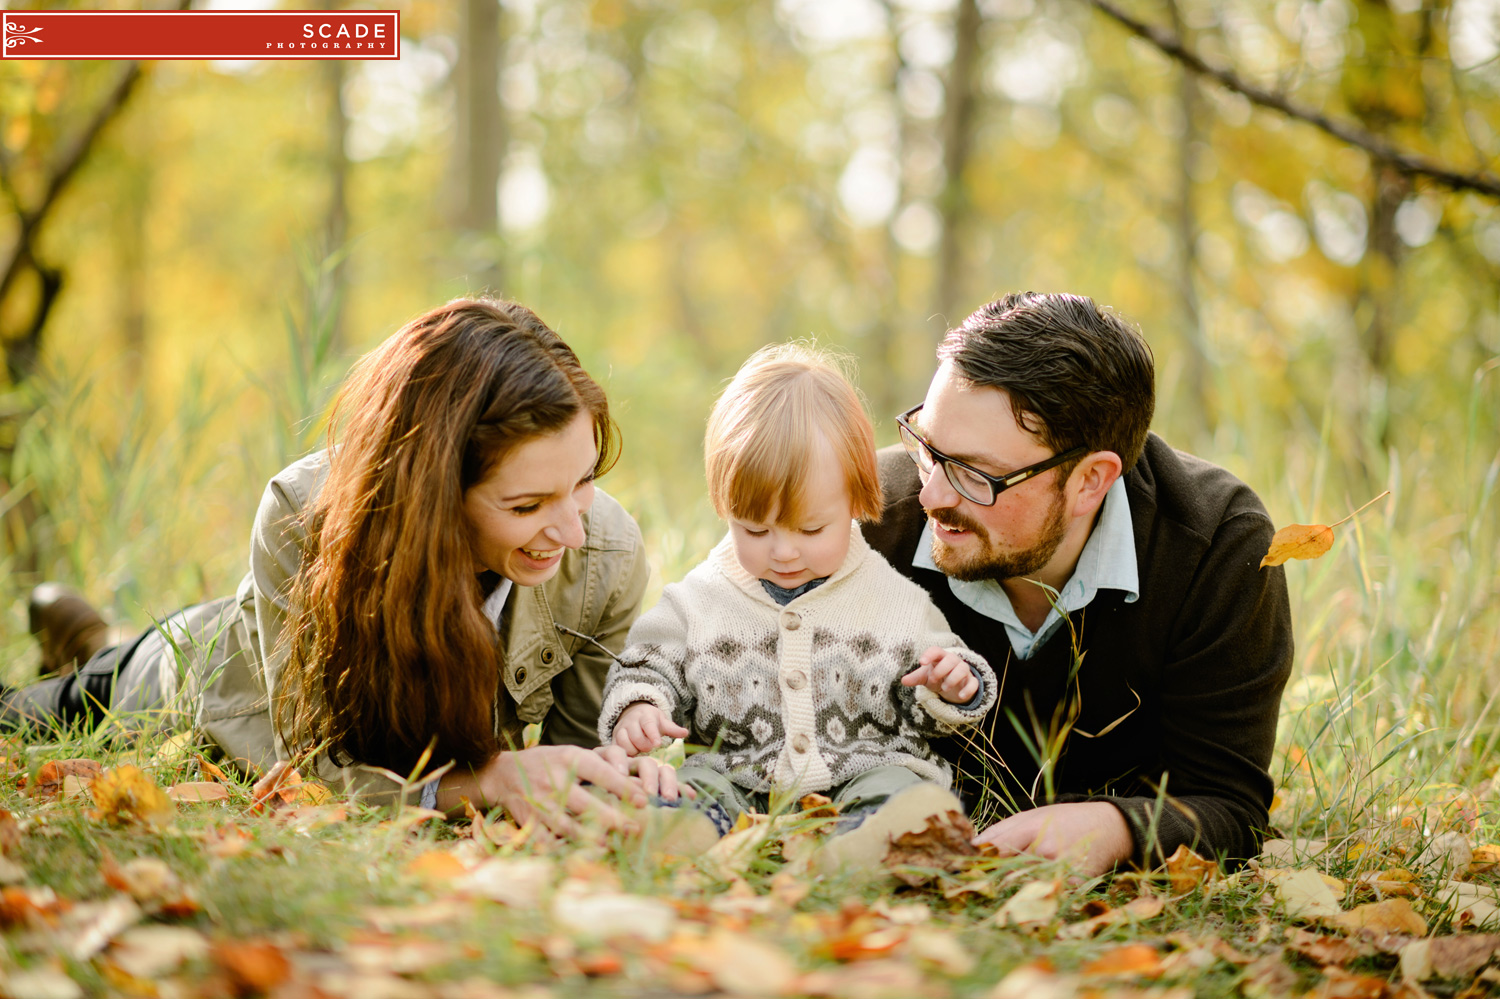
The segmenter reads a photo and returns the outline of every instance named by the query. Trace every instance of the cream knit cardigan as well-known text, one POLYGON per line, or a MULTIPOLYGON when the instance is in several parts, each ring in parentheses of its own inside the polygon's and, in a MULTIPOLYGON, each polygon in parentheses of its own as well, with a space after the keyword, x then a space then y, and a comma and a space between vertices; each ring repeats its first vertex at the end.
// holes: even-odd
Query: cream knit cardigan
POLYGON ((997 682, 986 660, 964 647, 922 588, 901 575, 865 542, 856 524, 851 524, 850 548, 843 565, 824 583, 780 607, 739 563, 728 535, 680 583, 667 585, 659 603, 640 617, 629 633, 626 650, 607 676, 600 722, 601 741, 608 743, 622 712, 635 702, 651 702, 692 731, 691 741, 716 747, 690 757, 690 763, 715 769, 750 791, 825 791, 879 765, 904 765, 925 779, 950 787, 951 767, 933 752, 926 739, 979 723, 996 701, 997 682), (918 656, 932 645, 956 651, 980 677, 984 697, 972 708, 949 704, 927 688, 901 686, 900 677, 918 666, 918 656))

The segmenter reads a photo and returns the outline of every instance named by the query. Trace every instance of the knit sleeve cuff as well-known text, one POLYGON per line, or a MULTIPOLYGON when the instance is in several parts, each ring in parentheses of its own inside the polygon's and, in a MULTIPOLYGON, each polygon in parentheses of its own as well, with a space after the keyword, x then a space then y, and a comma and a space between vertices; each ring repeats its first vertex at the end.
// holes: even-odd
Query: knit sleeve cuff
POLYGON ((637 681, 612 684, 602 706, 599 723, 600 745, 608 745, 612 740, 614 730, 625 710, 635 703, 643 702, 653 704, 670 717, 674 715, 674 706, 670 697, 658 687, 648 683, 637 681))
POLYGON ((915 691, 916 703, 939 724, 955 728, 967 727, 976 724, 986 716, 996 701, 997 685, 992 671, 984 658, 966 648, 955 647, 944 650, 955 653, 969 665, 980 684, 979 692, 968 703, 960 705, 951 704, 926 687, 917 687, 915 691))

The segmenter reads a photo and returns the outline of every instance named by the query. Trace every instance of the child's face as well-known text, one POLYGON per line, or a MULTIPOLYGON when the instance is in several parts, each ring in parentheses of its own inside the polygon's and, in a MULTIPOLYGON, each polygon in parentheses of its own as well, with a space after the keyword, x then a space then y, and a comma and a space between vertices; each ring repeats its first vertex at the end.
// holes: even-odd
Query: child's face
POLYGON ((803 514, 799 522, 791 525, 778 523, 775 511, 767 524, 731 519, 731 530, 737 558, 742 568, 752 575, 789 589, 832 574, 842 565, 849 548, 852 505, 842 469, 838 461, 829 455, 827 459, 818 462, 807 484, 803 514))

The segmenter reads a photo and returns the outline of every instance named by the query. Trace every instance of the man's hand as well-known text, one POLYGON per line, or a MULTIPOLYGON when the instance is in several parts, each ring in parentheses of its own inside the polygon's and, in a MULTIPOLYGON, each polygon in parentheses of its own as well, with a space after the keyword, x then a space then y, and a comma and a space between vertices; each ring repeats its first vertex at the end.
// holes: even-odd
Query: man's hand
POLYGON ((902 677, 901 683, 906 686, 925 686, 948 703, 963 704, 973 699, 979 689, 979 680, 966 662, 954 652, 934 646, 929 648, 920 656, 918 668, 902 677))
POLYGON ((615 726, 612 741, 632 756, 658 749, 672 738, 687 738, 690 734, 689 730, 676 724, 671 717, 654 705, 647 702, 638 702, 628 707, 621 715, 615 726))
POLYGON ((974 839, 975 845, 989 843, 998 848, 1002 856, 1030 853, 1050 860, 1062 859, 1071 864, 1084 876, 1093 877, 1108 871, 1117 863, 1130 857, 1134 846, 1129 827, 1122 813, 1113 805, 1106 802, 1083 802, 1046 805, 1011 816, 987 828, 974 839))

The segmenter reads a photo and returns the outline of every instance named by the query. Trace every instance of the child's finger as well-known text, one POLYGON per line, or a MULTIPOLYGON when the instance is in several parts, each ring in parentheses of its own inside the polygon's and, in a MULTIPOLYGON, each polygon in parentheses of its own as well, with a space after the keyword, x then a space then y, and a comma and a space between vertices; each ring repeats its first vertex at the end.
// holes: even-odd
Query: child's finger
POLYGON ((636 751, 633 738, 628 725, 618 725, 615 730, 613 736, 613 743, 625 751, 628 756, 634 756, 636 751))
POLYGON ((907 686, 917 686, 927 684, 930 670, 929 666, 924 664, 901 678, 902 685, 907 686))
POLYGON ((946 655, 946 651, 940 647, 933 646, 925 650, 919 657, 919 663, 929 666, 938 662, 946 655))
POLYGON ((662 717, 661 732, 666 735, 673 738, 688 738, 691 734, 689 729, 677 724, 671 719, 664 716, 662 717))
POLYGON ((650 748, 654 749, 661 744, 661 734, 659 730, 659 714, 651 711, 642 720, 641 729, 643 739, 649 742, 650 748))

